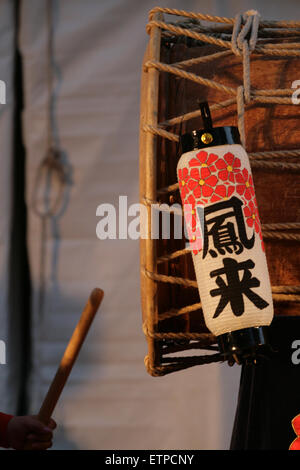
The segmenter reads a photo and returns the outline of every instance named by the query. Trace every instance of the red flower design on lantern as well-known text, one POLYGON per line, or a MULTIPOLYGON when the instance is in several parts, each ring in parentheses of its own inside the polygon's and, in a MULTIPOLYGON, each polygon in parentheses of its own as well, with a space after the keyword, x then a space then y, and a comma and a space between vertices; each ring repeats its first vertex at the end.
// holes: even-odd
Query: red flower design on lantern
POLYGON ((195 230, 193 231, 188 228, 190 227, 187 227, 188 232, 189 236, 190 245, 190 249, 192 249, 193 253, 194 254, 195 254, 199 253, 202 249, 203 244, 202 241, 202 236, 201 231, 199 227, 195 230))
POLYGON ((223 182, 228 181, 234 183, 236 174, 240 172, 240 168, 241 164, 240 159, 234 156, 231 152, 227 152, 223 157, 224 158, 219 158, 216 162, 216 166, 219 171, 218 174, 219 180, 220 178, 223 182))
POLYGON ((234 186, 228 185, 230 186, 226 186, 222 184, 216 186, 214 193, 210 200, 210 202, 216 202, 222 200, 226 200, 230 198, 234 191, 234 186))
POLYGON ((243 196, 248 200, 255 196, 255 195, 252 176, 248 173, 248 170, 244 168, 241 172, 236 174, 236 189, 239 195, 243 196))
POLYGON ((300 450, 300 415, 299 413, 292 421, 292 426, 295 433, 297 437, 294 440, 291 444, 289 448, 289 450, 300 450))
POLYGON ((249 227, 254 227, 256 233, 260 233, 261 229, 259 217, 256 201, 255 197, 254 199, 250 200, 248 204, 249 205, 244 206, 243 210, 246 218, 246 222, 249 227))
POLYGON ((194 197, 197 199, 205 197, 207 198, 211 196, 218 181, 216 176, 211 174, 210 168, 206 167, 202 167, 200 168, 192 168, 190 172, 190 178, 188 182, 189 189, 193 192, 194 197))
POLYGON ((187 225, 188 228, 189 226, 193 232, 196 228, 197 219, 196 208, 196 202, 194 197, 191 193, 188 198, 184 200, 184 213, 185 221, 187 225))
MULTIPOLYGON (((202 249, 202 236, 200 231, 199 226, 197 227, 198 216, 196 210, 196 201, 193 195, 191 193, 188 198, 185 199, 184 204, 184 216, 188 234, 188 236, 190 243, 190 247, 195 255, 202 249)), ((207 204, 207 200, 202 200, 203 204, 207 204)))
POLYGON ((183 201, 189 192, 188 184, 187 184, 190 177, 189 173, 188 168, 184 167, 185 168, 179 169, 178 173, 179 187, 182 199, 183 201))
POLYGON ((265 251, 264 241, 263 240, 262 232, 260 229, 259 234, 261 241, 262 252, 263 251, 265 251))
POLYGON ((218 159, 218 156, 212 153, 208 154, 206 151, 202 150, 196 154, 196 156, 189 161, 189 166, 191 167, 195 167, 199 166, 203 168, 208 167, 209 167, 211 171, 216 171, 216 167, 212 164, 218 159))

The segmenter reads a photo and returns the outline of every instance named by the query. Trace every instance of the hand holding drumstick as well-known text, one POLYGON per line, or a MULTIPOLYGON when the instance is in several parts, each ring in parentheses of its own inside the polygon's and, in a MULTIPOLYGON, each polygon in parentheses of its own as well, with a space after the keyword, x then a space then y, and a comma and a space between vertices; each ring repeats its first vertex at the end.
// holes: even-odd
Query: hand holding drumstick
POLYGON ((24 444, 26 441, 26 448, 33 450, 46 450, 52 446, 53 431, 56 427, 56 422, 51 418, 46 426, 39 420, 37 416, 13 416, 8 423, 6 431, 6 443, 5 447, 9 447, 18 450, 24 449, 24 444))
POLYGON ((54 378, 50 386, 37 416, 17 416, 12 418, 9 422, 7 428, 7 439, 9 446, 18 449, 23 449, 32 450, 36 449, 40 450, 49 448, 52 444, 52 432, 56 426, 55 420, 51 419, 52 414, 74 364, 96 313, 103 299, 104 293, 101 289, 96 288, 91 293, 84 310, 68 344, 54 378))

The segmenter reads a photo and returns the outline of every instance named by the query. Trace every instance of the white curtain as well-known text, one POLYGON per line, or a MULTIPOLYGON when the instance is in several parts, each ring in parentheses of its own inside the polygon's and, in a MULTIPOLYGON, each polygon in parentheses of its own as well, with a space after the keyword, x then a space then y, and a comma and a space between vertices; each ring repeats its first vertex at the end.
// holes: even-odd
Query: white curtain
POLYGON ((0 410, 10 413, 15 411, 17 396, 17 390, 15 386, 17 381, 14 375, 15 369, 12 359, 14 355, 13 350, 17 345, 13 341, 10 331, 8 297, 9 281, 9 258, 10 242, 12 195, 12 161, 13 139, 13 122, 14 100, 13 80, 14 74, 14 47, 15 35, 13 1, 5 0, 0 0, 0 79, 6 84, 6 104, 0 104, 0 140, 1 144, 0 161, 0 211, 1 215, 0 220, 0 340, 4 342, 5 346, 5 364, 0 364, 0 410))

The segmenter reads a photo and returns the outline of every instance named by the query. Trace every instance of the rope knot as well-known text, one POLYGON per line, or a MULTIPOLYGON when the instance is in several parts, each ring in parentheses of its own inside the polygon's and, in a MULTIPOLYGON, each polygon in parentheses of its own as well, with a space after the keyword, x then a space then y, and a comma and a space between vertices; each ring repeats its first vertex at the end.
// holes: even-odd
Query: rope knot
POLYGON ((236 14, 235 21, 232 36, 232 50, 236 55, 241 56, 244 54, 245 46, 251 52, 255 49, 258 35, 259 24, 260 18, 260 14, 255 10, 250 10, 242 14, 236 14))
POLYGON ((32 205, 33 209, 38 216, 42 218, 50 217, 56 215, 62 204, 63 194, 65 185, 69 182, 67 166, 63 160, 62 152, 57 148, 53 146, 50 146, 47 151, 45 156, 41 162, 37 169, 32 197, 32 205), (52 179, 56 177, 58 185, 55 185, 55 191, 56 195, 52 195, 53 188, 52 187, 52 179), (42 199, 42 207, 41 209, 39 202, 42 199))
POLYGON ((232 35, 231 43, 234 54, 243 58, 243 96, 245 103, 249 103, 251 99, 250 82, 250 58, 251 52, 255 49, 258 36, 258 32, 260 19, 260 14, 255 10, 250 10, 242 14, 236 15, 232 35))

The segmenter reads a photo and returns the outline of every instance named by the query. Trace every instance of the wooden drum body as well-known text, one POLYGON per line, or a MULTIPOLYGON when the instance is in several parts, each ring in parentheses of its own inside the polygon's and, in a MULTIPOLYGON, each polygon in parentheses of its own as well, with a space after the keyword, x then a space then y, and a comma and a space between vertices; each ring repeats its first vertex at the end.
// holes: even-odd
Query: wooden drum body
MULTIPOLYGON (((148 341, 148 354, 145 361, 148 372, 156 376, 196 365, 222 360, 215 345, 216 340, 204 323, 191 254, 185 248, 186 238, 175 239, 172 233, 169 239, 151 239, 151 205, 155 203, 172 205, 181 203, 176 174, 176 167, 180 156, 179 135, 203 127, 197 101, 208 101, 215 126, 238 126, 244 147, 249 154, 259 210, 268 265, 272 287, 275 315, 299 315, 300 286, 299 275, 300 182, 299 178, 300 136, 299 125, 300 105, 295 104, 293 82, 300 78, 300 36, 298 23, 268 22, 260 20, 255 45, 251 44, 252 31, 243 39, 242 33, 238 52, 232 45, 232 37, 239 26, 241 31, 247 26, 247 18, 238 26, 238 19, 226 19, 168 9, 157 8, 150 13, 148 29, 150 39, 143 63, 141 99, 140 156, 140 202, 146 206, 148 230, 141 242, 141 293, 144 331, 148 341), (168 14, 172 14, 172 22, 168 23, 164 17, 168 14), (178 23, 174 23, 174 14, 178 23)), ((173 212, 170 216, 172 222, 176 216, 173 212)))

